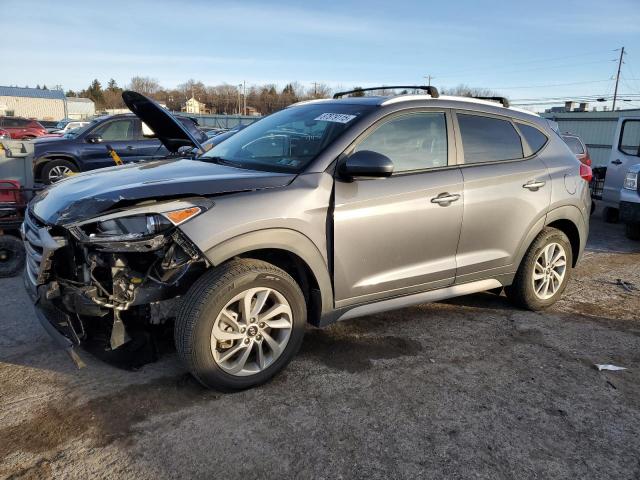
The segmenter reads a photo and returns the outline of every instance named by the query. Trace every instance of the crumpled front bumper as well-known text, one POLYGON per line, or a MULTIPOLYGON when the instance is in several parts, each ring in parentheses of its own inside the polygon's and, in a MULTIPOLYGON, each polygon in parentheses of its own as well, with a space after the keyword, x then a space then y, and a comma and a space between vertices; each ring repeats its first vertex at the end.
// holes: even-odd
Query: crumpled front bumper
POLYGON ((24 282, 25 288, 31 299, 34 304, 34 309, 36 316, 46 332, 51 336, 58 345, 66 351, 74 363, 79 369, 87 366, 73 348, 81 343, 77 333, 74 329, 69 315, 59 309, 46 299, 46 286, 36 286, 30 280, 29 274, 25 271, 24 278, 24 282))
POLYGON ((51 286, 46 281, 47 272, 53 252, 64 245, 64 241, 50 236, 48 228, 39 224, 27 211, 24 222, 21 228, 21 233, 27 256, 26 266, 23 278, 26 291, 33 302, 36 315, 40 323, 47 332, 69 355, 78 368, 83 368, 85 364, 74 350, 74 346, 80 345, 80 339, 68 314, 57 308, 52 302, 47 299, 47 292, 51 286))

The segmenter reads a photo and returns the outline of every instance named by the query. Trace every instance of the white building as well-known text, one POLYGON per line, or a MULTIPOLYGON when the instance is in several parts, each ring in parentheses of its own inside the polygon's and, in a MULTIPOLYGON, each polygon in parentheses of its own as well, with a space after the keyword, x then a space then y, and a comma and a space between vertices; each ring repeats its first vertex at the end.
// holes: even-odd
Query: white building
POLYGON ((95 106, 93 101, 87 98, 65 97, 62 90, 45 90, 33 88, 10 87, 0 86, 0 116, 15 116, 42 120, 55 121, 67 118, 82 120, 93 117, 95 113, 95 106))
POLYGON ((185 105, 182 110, 187 113, 198 114, 202 114, 209 113, 204 103, 200 102, 193 97, 187 100, 185 105))
POLYGON ((25 117, 40 120, 60 120, 66 117, 66 101, 64 93, 60 90, 44 90, 32 88, 25 88, 0 86, 0 115, 25 117))
POLYGON ((95 116, 95 104, 91 99, 78 97, 66 97, 67 105, 67 118, 78 120, 84 120, 92 118, 95 116))

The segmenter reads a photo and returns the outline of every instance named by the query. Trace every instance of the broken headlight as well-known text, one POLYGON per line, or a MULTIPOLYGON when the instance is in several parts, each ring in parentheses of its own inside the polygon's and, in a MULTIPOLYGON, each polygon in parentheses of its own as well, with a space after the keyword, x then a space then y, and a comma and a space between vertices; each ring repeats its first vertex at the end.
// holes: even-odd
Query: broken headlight
POLYGON ((179 225, 201 213, 202 209, 198 207, 191 207, 182 209, 159 213, 142 213, 133 215, 111 216, 98 221, 82 225, 81 230, 91 240, 126 241, 137 240, 155 236, 168 230, 172 227, 179 225))
POLYGON ((84 229, 90 238, 101 237, 118 237, 124 239, 133 239, 155 235, 169 228, 174 225, 170 221, 161 215, 157 214, 148 214, 146 215, 138 215, 126 217, 114 218, 97 222, 84 229))

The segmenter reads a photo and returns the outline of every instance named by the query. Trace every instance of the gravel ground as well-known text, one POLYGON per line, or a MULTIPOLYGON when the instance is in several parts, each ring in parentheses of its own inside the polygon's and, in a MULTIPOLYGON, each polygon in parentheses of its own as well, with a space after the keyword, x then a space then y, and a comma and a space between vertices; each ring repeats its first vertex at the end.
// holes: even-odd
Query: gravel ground
POLYGON ((118 370, 84 354, 88 368, 76 371, 64 352, 58 350, 37 323, 19 279, 0 279, 0 478, 208 478, 243 479, 282 476, 301 478, 562 478, 640 479, 640 290, 627 290, 617 279, 640 286, 640 244, 625 240, 621 226, 604 225, 594 216, 588 250, 561 302, 542 314, 513 309, 504 297, 482 294, 339 323, 326 330, 309 329, 301 352, 284 372, 264 387, 236 394, 222 394, 204 390, 187 375, 173 353, 135 372, 118 370), (612 363, 629 368, 621 372, 597 372, 593 363, 612 363))

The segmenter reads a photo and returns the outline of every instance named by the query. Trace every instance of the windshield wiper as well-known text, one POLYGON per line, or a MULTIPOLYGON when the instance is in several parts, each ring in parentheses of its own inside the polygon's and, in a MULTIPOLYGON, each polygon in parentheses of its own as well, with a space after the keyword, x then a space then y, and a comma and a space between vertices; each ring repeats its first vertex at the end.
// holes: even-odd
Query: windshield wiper
POLYGON ((221 157, 212 157, 200 156, 195 158, 199 159, 198 160, 215 163, 221 165, 225 165, 234 167, 239 168, 245 168, 241 163, 232 161, 221 157))

